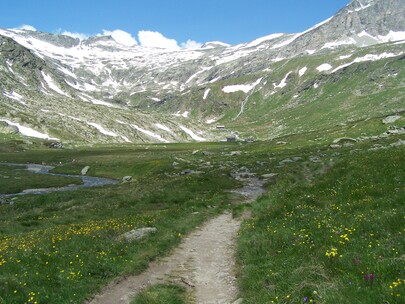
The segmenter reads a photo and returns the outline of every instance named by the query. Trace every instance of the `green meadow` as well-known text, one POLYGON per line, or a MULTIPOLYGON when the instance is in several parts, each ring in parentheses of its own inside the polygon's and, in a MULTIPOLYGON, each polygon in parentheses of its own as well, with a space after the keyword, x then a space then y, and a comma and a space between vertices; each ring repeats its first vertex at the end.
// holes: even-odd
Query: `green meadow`
MULTIPOLYGON (((23 142, 2 140, 0 162, 62 164, 55 167, 54 172, 76 174, 85 166, 91 166, 88 175, 113 178, 119 181, 125 176, 133 176, 131 182, 72 191, 2 198, 0 206, 0 303, 84 303, 110 281, 124 275, 141 273, 149 262, 167 254, 181 242, 182 238, 206 220, 230 209, 236 217, 248 210, 253 215, 244 221, 239 234, 237 251, 238 281, 244 303, 401 303, 405 295, 404 240, 405 166, 404 145, 395 145, 405 137, 398 135, 376 141, 359 142, 337 149, 331 149, 327 143, 315 141, 309 133, 307 140, 292 137, 284 138, 287 144, 280 145, 272 141, 249 143, 212 143, 156 145, 105 145, 54 150, 46 148, 39 143, 23 148, 23 142), (240 182, 233 180, 231 172, 245 166, 258 175, 274 173, 265 186, 267 193, 250 205, 238 205, 239 200, 227 191, 241 186, 240 182), (124 232, 143 227, 157 227, 157 232, 137 242, 123 241, 120 237, 124 232), (203 172, 198 174, 181 174, 185 170, 203 172)), ((41 175, 31 175, 17 167, 0 166, 0 194, 30 188, 71 184, 74 180, 41 175)), ((187 303, 189 298, 182 286, 159 285, 145 290, 132 303, 187 303)))

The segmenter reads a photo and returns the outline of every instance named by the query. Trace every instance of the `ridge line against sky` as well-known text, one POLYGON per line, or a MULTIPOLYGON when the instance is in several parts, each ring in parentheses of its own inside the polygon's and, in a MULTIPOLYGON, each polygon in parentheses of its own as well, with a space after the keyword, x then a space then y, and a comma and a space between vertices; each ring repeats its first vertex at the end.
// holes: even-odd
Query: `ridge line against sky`
POLYGON ((0 9, 3 13, 0 17, 0 28, 20 28, 35 29, 39 31, 57 34, 65 34, 83 39, 87 37, 99 35, 110 35, 127 45, 155 46, 174 49, 185 48, 195 48, 206 42, 213 41, 220 41, 233 45, 252 41, 258 38, 277 33, 296 33, 301 32, 330 17, 348 4, 351 0, 308 0, 304 1, 296 0, 188 0, 117 0, 113 1, 101 0, 72 0, 64 2, 55 0, 14 0, 0 2, 0 9))

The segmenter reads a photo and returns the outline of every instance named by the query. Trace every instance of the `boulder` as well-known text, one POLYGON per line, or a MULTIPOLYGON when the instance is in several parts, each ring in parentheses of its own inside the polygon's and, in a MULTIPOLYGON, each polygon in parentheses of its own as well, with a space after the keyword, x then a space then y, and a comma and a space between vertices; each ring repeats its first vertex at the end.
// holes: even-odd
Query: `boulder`
POLYGON ((64 147, 62 143, 60 142, 53 142, 47 147, 54 149, 63 149, 64 147))
POLYGON ((88 172, 90 168, 90 166, 85 166, 81 171, 81 175, 86 175, 88 172))
POLYGON ((260 175, 263 176, 261 177, 267 179, 268 178, 272 178, 278 175, 277 173, 269 173, 267 174, 260 175))
POLYGON ((132 181, 133 180, 132 176, 124 176, 122 179, 122 183, 128 183, 132 181))
POLYGON ((382 120, 383 124, 389 124, 393 123, 402 118, 401 116, 397 115, 391 115, 393 116, 389 116, 385 118, 382 120))
POLYGON ((190 169, 186 169, 184 170, 179 174, 184 175, 198 174, 202 174, 205 172, 199 171, 195 171, 190 169))
POLYGON ((123 240, 129 242, 140 240, 144 238, 153 233, 155 233, 157 232, 157 228, 155 227, 143 227, 145 228, 141 228, 129 231, 123 234, 118 238, 121 240, 123 240))
POLYGON ((333 141, 333 144, 337 144, 343 142, 357 142, 357 140, 353 138, 345 137, 341 137, 343 138, 338 138, 333 141))

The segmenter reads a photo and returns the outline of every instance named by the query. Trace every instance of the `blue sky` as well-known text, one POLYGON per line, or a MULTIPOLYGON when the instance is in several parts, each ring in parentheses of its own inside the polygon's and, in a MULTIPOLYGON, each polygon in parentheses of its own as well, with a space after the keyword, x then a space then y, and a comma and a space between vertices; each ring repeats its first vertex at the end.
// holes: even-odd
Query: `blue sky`
POLYGON ((260 37, 279 32, 290 33, 301 32, 333 15, 341 8, 348 4, 350 0, 200 0, 71 0, 64 1, 52 0, 9 0, 0 2, 0 28, 16 28, 22 25, 30 25, 40 31, 54 33, 70 32, 91 35, 100 34, 105 30, 110 31, 119 30, 127 32, 139 42, 138 32, 145 31, 159 33, 163 36, 175 40, 179 45, 189 40, 201 43, 211 41, 221 41, 231 44, 251 41, 260 37))

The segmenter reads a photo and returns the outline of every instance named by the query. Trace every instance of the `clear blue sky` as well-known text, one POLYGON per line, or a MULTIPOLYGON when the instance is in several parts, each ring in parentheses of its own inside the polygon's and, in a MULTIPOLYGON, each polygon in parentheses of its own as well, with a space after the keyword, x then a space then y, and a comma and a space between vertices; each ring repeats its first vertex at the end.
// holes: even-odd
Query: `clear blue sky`
POLYGON ((217 40, 232 44, 250 41, 260 37, 279 32, 289 33, 300 32, 326 19, 348 4, 351 0, 197 0, 68 0, 64 1, 56 0, 0 0, 0 28, 15 28, 24 24, 33 26, 40 31, 53 33, 67 31, 92 35, 100 33, 104 30, 114 30, 119 29, 130 33, 136 38, 139 30, 144 30, 160 32, 166 37, 174 39, 178 42, 184 42, 189 39, 199 42, 213 41, 217 40))

